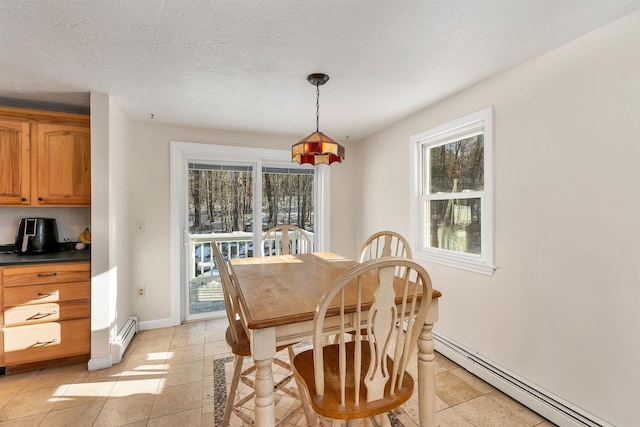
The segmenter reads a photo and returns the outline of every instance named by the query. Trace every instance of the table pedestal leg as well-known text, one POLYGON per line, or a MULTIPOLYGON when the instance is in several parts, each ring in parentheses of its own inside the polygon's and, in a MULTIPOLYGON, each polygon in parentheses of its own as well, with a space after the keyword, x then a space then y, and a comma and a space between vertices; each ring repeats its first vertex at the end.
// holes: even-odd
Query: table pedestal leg
POLYGON ((251 349, 254 362, 256 366, 255 383, 255 425, 258 427, 273 427, 275 423, 274 384, 272 366, 273 358, 276 352, 275 339, 275 329, 260 329, 252 331, 251 349))
POLYGON ((435 426, 435 368, 434 345, 432 335, 433 324, 424 324, 418 339, 418 377, 419 419, 421 427, 430 427, 435 426))

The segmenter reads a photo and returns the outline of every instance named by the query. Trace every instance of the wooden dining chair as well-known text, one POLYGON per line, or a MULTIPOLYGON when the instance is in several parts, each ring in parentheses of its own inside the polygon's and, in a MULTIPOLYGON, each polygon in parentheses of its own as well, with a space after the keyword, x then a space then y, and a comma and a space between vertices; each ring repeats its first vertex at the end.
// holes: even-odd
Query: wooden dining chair
POLYGON ((317 305, 314 320, 313 348, 297 354, 293 361, 294 372, 308 393, 311 406, 319 415, 337 420, 348 420, 364 418, 375 418, 375 425, 391 426, 386 413, 407 401, 413 393, 414 380, 407 370, 407 364, 414 350, 432 300, 432 287, 430 277, 423 267, 406 258, 388 257, 365 262, 354 267, 336 279, 331 290, 321 298, 317 305), (347 342, 345 338, 347 332, 361 329, 366 330, 366 338, 356 333, 353 340, 347 342), (326 345, 325 336, 339 336, 339 342, 326 345), (403 277, 396 276, 395 271, 400 266, 409 273, 403 277), (373 295, 373 304, 368 308, 365 303, 370 301, 373 295))
POLYGON ((362 246, 358 260, 361 262, 382 257, 394 256, 399 257, 412 258, 411 248, 406 239, 398 233, 393 231, 380 231, 370 236, 362 246))
MULTIPOLYGON (((232 413, 236 414, 243 422, 253 424, 253 412, 244 410, 243 406, 255 397, 255 390, 240 399, 236 400, 237 389, 240 382, 254 389, 254 380, 250 375, 257 370, 253 364, 243 371, 244 358, 251 357, 250 342, 242 323, 235 276, 231 275, 227 265, 216 243, 212 243, 211 247, 219 271, 227 317, 229 322, 229 326, 226 331, 225 338, 234 356, 234 369, 223 417, 222 425, 228 427, 232 413)), ((311 413, 306 395, 288 386, 291 381, 295 379, 290 363, 275 357, 273 363, 287 370, 287 374, 274 385, 274 392, 280 390, 293 397, 301 400, 301 406, 309 423, 313 423, 311 413)), ((295 354, 291 345, 277 347, 277 353, 287 348, 289 360, 293 360, 295 354)), ((287 420, 298 412, 290 411, 286 416, 280 419, 277 425, 284 425, 287 420)))
POLYGON ((263 237, 263 246, 265 251, 265 255, 282 255, 307 253, 313 251, 312 243, 305 230, 293 225, 278 225, 266 231, 263 237))

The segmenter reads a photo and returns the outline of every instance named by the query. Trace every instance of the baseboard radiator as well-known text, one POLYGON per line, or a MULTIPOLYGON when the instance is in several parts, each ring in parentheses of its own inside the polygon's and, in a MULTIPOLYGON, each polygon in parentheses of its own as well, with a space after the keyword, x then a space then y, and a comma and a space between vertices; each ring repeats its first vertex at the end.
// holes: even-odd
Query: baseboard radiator
POLYGON ((122 359, 123 355, 134 336, 138 331, 138 319, 132 316, 128 318, 123 327, 119 332, 115 339, 110 345, 112 363, 115 364, 119 363, 122 359))
POLYGON ((473 374, 487 382, 547 419, 560 426, 585 427, 613 427, 612 425, 603 421, 541 388, 536 386, 498 366, 474 352, 434 331, 433 336, 436 351, 453 361, 473 374))

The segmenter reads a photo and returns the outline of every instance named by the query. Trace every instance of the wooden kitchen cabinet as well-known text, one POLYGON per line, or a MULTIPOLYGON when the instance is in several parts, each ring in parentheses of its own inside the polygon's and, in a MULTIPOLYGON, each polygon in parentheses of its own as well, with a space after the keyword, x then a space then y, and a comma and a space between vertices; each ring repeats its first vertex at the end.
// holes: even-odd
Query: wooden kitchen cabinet
POLYGON ((24 266, 12 266, 0 268, 1 290, 0 303, 2 310, 0 318, 0 360, 1 366, 12 367, 21 370, 30 367, 42 367, 58 364, 89 360, 90 354, 91 317, 90 312, 90 262, 84 262, 53 264, 35 264, 24 266))
POLYGON ((45 206, 90 206, 91 198, 90 132, 90 117, 86 115, 0 107, 0 205, 45 206))
POLYGON ((30 124, 26 122, 7 120, 0 120, 0 204, 23 205, 30 204, 30 124))
POLYGON ((90 135, 88 127, 51 124, 38 124, 36 169, 37 173, 37 202, 41 205, 49 204, 54 205, 90 205, 91 201, 90 135))

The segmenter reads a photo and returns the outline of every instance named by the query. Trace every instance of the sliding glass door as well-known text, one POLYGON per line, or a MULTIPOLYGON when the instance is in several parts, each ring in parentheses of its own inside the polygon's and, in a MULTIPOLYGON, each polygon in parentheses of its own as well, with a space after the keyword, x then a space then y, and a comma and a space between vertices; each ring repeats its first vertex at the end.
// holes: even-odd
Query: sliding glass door
POLYGON ((276 225, 291 224, 307 230, 313 242, 315 226, 315 200, 314 169, 264 165, 260 167, 255 163, 190 161, 188 167, 188 229, 189 241, 185 255, 189 272, 186 292, 187 308, 186 320, 192 320, 213 317, 224 314, 224 304, 218 266, 212 254, 211 245, 217 244, 225 260, 241 257, 263 256, 265 249, 262 242, 263 231, 276 225))

